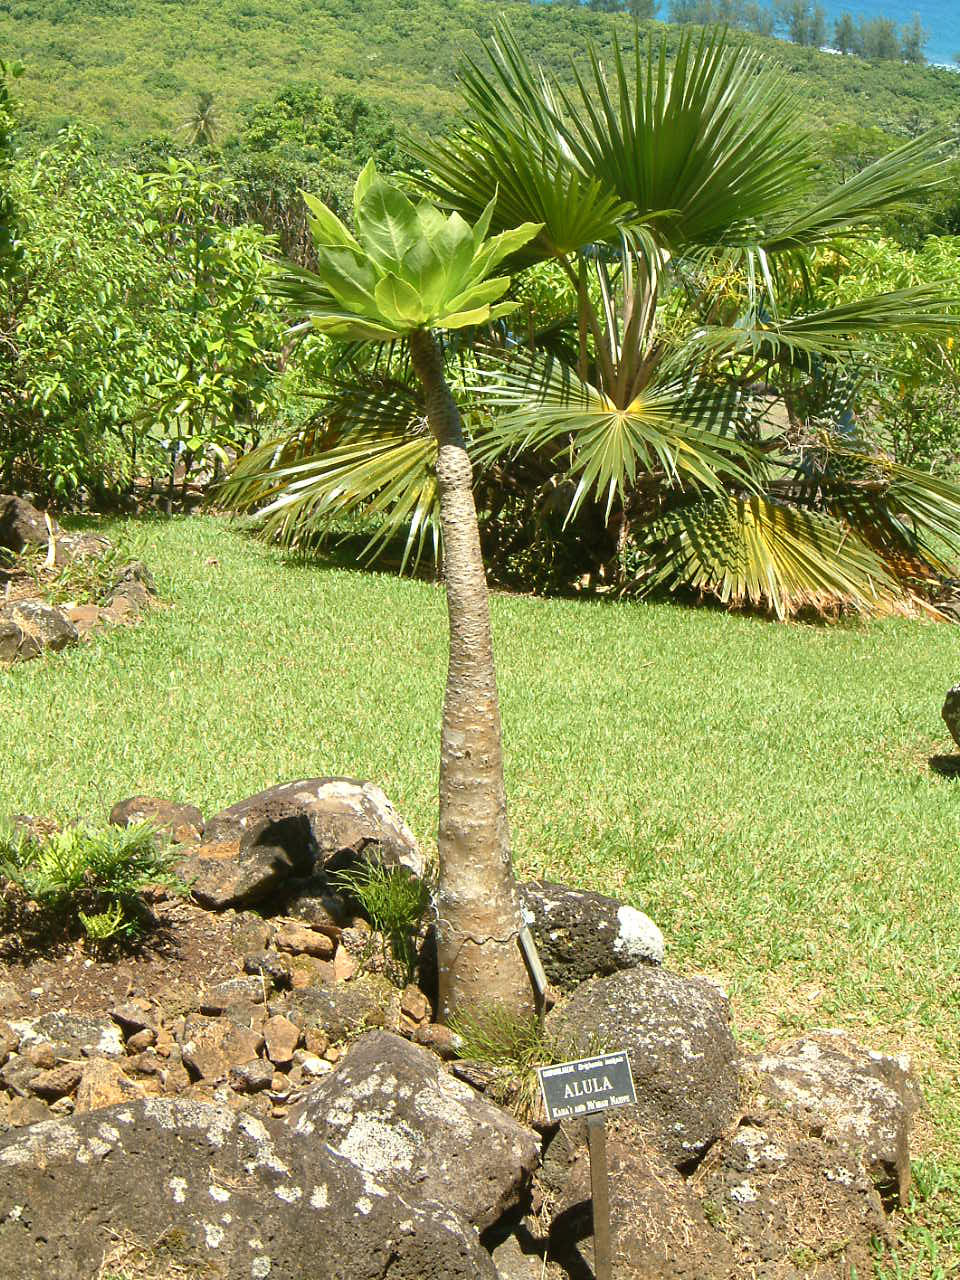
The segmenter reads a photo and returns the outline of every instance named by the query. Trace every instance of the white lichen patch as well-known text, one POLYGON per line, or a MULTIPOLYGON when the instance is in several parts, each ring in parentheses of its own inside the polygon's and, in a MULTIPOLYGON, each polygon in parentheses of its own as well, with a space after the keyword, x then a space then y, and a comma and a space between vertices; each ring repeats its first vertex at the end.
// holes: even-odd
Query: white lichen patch
POLYGON ((229 1200, 231 1195, 230 1191, 216 1184, 213 1184, 209 1187, 208 1192, 211 1198, 218 1202, 223 1203, 229 1200))
POLYGON ((218 1149, 222 1147, 226 1138, 233 1130, 237 1122, 235 1115, 224 1108, 190 1099, 151 1097, 144 1102, 144 1116, 166 1130, 190 1128, 203 1132, 211 1146, 218 1149))
POLYGON ((116 1119, 125 1124, 134 1124, 134 1116, 127 1108, 115 1114, 116 1114, 116 1119))
POLYGON ((203 1225, 206 1244, 209 1249, 218 1249, 222 1243, 224 1238, 224 1230, 217 1224, 204 1221, 203 1225))
POLYGON ((272 1268, 272 1260, 267 1256, 263 1255, 253 1260, 251 1264, 251 1280, 265 1280, 269 1275, 272 1268))
POLYGON ((396 1170, 409 1171, 413 1166, 416 1153, 421 1141, 420 1136, 403 1123, 390 1122, 378 1112, 355 1115, 352 1125, 337 1146, 331 1144, 331 1149, 348 1160, 359 1169, 375 1174, 396 1170))
POLYGON ((0 1152, 0 1164, 14 1167, 23 1166, 39 1167, 56 1159, 69 1157, 76 1152, 80 1144, 79 1136, 73 1128, 60 1121, 52 1120, 29 1126, 23 1136, 0 1152))
POLYGON ((10 1210, 7 1216, 10 1221, 18 1221, 22 1216, 24 1209, 24 1205, 14 1205, 10 1210))
POLYGON ((664 957, 664 941, 662 933, 649 917, 635 908, 623 904, 617 911, 618 932, 613 941, 614 952, 624 953, 634 959, 661 964, 664 957))
POLYGON ((312 1208, 317 1210, 321 1210, 327 1207, 329 1203, 328 1189, 325 1183, 314 1186, 309 1202, 312 1208))
POLYGON ((838 1166, 834 1168, 825 1170, 824 1175, 828 1181, 835 1182, 845 1186, 852 1186, 855 1180, 853 1174, 849 1168, 842 1166, 838 1166))
POLYGON ((173 1177, 168 1181, 167 1185, 175 1203, 180 1204, 184 1203, 186 1193, 188 1186, 186 1179, 179 1177, 173 1177))
POLYGON ((301 1188, 286 1185, 282 1185, 275 1188, 275 1193, 276 1197, 289 1204, 295 1203, 302 1198, 303 1193, 301 1188))
POLYGON ((372 1203, 366 1196, 361 1196, 356 1203, 356 1207, 359 1213, 366 1215, 370 1213, 373 1207, 372 1203))
POLYGON ((758 1198, 758 1193, 748 1180, 741 1183, 731 1188, 729 1194, 730 1198, 738 1203, 750 1203, 755 1202, 758 1198))
POLYGON ((113 1144, 118 1143, 120 1139, 120 1134, 118 1129, 111 1125, 105 1123, 99 1126, 98 1132, 104 1141, 113 1144))

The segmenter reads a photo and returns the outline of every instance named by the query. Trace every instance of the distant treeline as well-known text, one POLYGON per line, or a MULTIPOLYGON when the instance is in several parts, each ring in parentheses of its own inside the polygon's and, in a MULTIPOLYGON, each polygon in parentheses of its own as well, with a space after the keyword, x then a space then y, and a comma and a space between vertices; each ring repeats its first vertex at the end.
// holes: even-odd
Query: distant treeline
MULTIPOLYGON (((832 47, 844 54, 856 55, 872 61, 890 60, 917 63, 925 63, 924 48, 930 35, 916 14, 909 23, 899 25, 887 17, 856 18, 848 12, 842 13, 829 30, 825 8, 814 0, 776 0, 772 6, 753 0, 667 0, 668 21, 676 24, 725 25, 768 36, 778 35, 798 45, 815 48, 832 47)), ((587 8, 602 12, 626 12, 640 19, 659 17, 660 0, 587 0, 587 8)), ((576 5, 580 0, 554 0, 558 3, 576 5)))

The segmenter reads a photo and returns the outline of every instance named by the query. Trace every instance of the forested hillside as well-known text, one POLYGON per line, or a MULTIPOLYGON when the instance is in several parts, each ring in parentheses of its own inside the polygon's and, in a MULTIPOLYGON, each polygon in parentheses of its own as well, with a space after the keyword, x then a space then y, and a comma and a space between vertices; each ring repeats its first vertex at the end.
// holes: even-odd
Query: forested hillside
MULTIPOLYGON (((402 129, 440 130, 458 109, 455 71, 462 57, 476 51, 499 12, 506 12, 524 48, 561 76, 569 75, 569 59, 591 37, 601 51, 609 50, 614 31, 630 38, 632 18, 563 5, 494 4, 483 0, 226 0, 1 0, 0 45, 6 57, 23 60, 26 72, 18 87, 27 105, 27 128, 47 137, 68 122, 100 125, 110 143, 122 143, 177 131, 201 92, 212 93, 228 133, 246 105, 272 97, 278 88, 296 82, 319 82, 327 93, 352 92, 384 107, 402 129)), ((778 57, 790 75, 801 81, 811 124, 830 134, 830 151, 842 163, 878 149, 883 134, 901 137, 929 126, 952 124, 960 115, 960 74, 926 67, 834 56, 763 37, 743 36, 778 57)))

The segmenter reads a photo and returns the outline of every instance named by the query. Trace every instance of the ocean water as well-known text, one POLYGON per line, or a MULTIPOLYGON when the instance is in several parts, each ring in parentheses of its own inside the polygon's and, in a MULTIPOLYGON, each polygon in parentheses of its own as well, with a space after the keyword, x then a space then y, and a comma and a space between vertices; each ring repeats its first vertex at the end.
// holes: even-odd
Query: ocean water
POLYGON ((900 25, 910 22, 917 13, 930 36, 926 49, 926 56, 931 63, 953 64, 960 53, 960 0, 864 0, 819 0, 827 14, 828 39, 832 36, 834 19, 844 12, 849 12, 855 17, 886 17, 900 25))

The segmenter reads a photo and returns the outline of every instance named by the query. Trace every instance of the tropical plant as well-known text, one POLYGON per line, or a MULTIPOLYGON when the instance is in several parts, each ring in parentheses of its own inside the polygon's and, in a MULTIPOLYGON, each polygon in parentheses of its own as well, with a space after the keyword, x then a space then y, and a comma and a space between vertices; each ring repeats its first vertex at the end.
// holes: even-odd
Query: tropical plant
POLYGON ((70 919, 75 915, 88 937, 97 942, 121 934, 137 934, 149 914, 141 893, 149 886, 161 886, 171 892, 186 894, 189 887, 172 871, 176 856, 157 846, 154 829, 147 824, 136 824, 126 828, 109 828, 100 832, 72 828, 41 837, 24 830, 0 831, 0 879, 5 879, 26 898, 34 902, 44 916, 70 919))
POLYGON ((888 607, 910 590, 914 578, 945 569, 944 554, 960 554, 960 490, 897 470, 851 426, 857 388, 841 376, 852 361, 882 359, 890 342, 914 335, 951 335, 957 326, 942 285, 915 284, 824 306, 809 287, 816 262, 842 235, 861 234, 889 209, 934 187, 943 173, 939 138, 913 138, 840 185, 823 190, 814 141, 797 131, 797 103, 782 79, 744 48, 728 48, 722 34, 684 37, 671 67, 665 43, 616 51, 609 77, 595 55, 568 91, 531 66, 507 28, 501 28, 484 67, 472 63, 462 77, 468 109, 460 131, 414 150, 427 172, 419 180, 432 197, 469 218, 496 196, 493 229, 536 219, 542 230, 514 256, 516 265, 554 259, 577 292, 575 360, 544 342, 489 347, 481 357, 477 387, 496 414, 477 445, 482 462, 531 450, 552 453, 558 475, 573 482, 570 512, 591 501, 602 505, 622 555, 632 538, 646 549, 645 582, 694 586, 731 602, 764 604, 783 616, 799 605, 847 602, 864 609, 888 607), (927 494, 903 520, 902 483, 927 494), (684 555, 676 554, 677 514, 687 532, 684 555), (852 499, 868 484, 870 507, 852 499), (697 530, 712 531, 707 556, 697 530))
MULTIPOLYGON (((532 989, 518 942, 521 923, 511 864, 503 775, 501 733, 487 594, 472 488, 472 474, 458 408, 444 373, 443 355, 435 333, 489 324, 517 306, 499 301, 509 288, 509 276, 493 274, 500 263, 521 250, 541 229, 529 222, 488 237, 495 197, 469 223, 457 214, 445 215, 427 200, 414 203, 399 188, 380 177, 372 160, 359 176, 354 192, 354 234, 320 201, 307 196, 315 245, 316 271, 289 266, 274 286, 299 320, 293 332, 314 330, 351 342, 389 343, 404 340, 424 397, 426 422, 436 451, 434 468, 444 549, 450 637, 450 657, 443 714, 440 777, 438 918, 439 1018, 447 1021, 456 1010, 492 1001, 519 1014, 533 1009, 532 989)), ((265 483, 274 484, 270 450, 239 467, 223 497, 239 506, 258 503, 265 483)), ((310 507, 310 492, 297 484, 297 468, 283 477, 293 482, 273 502, 273 512, 310 507)))
POLYGON ((214 147, 220 135, 221 129, 220 116, 214 100, 214 95, 209 91, 201 91, 188 117, 181 126, 181 131, 185 136, 187 145, 191 147, 199 145, 214 147))
MULTIPOLYGON (((761 605, 784 617, 801 606, 888 609, 900 606, 960 553, 960 491, 890 457, 870 439, 861 370, 894 365, 908 342, 951 342, 957 321, 940 271, 929 284, 915 278, 845 293, 820 288, 823 273, 891 209, 935 187, 944 170, 937 138, 915 137, 838 185, 824 188, 815 143, 796 129, 797 103, 781 79, 744 48, 728 48, 720 35, 684 38, 671 67, 665 43, 616 52, 609 78, 595 55, 571 92, 534 69, 504 26, 483 67, 471 63, 462 78, 468 109, 460 131, 415 149, 420 188, 472 221, 492 205, 495 230, 536 220, 541 230, 512 254, 514 268, 558 272, 572 315, 545 309, 539 299, 491 330, 475 353, 448 344, 480 409, 470 420, 472 455, 505 492, 504 474, 536 475, 544 512, 565 501, 568 521, 589 520, 594 579, 711 593, 728 603, 761 605)), ((290 538, 361 510, 378 519, 370 549, 382 549, 401 525, 408 529, 404 558, 421 549, 436 503, 429 472, 435 442, 423 432, 421 403, 395 361, 363 372, 362 395, 339 388, 306 431, 275 447, 268 529, 290 538)))

